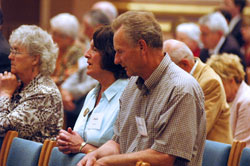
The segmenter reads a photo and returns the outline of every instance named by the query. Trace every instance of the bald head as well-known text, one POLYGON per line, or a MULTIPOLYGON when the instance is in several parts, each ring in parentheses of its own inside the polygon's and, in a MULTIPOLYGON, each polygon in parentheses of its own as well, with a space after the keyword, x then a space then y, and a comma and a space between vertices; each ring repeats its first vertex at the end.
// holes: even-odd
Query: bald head
POLYGON ((117 17, 118 13, 116 8, 111 2, 105 1, 101 1, 96 3, 92 6, 92 9, 102 10, 101 11, 106 14, 110 21, 111 22, 117 17))
POLYGON ((194 57, 192 52, 185 43, 182 42, 177 40, 171 39, 164 41, 163 46, 163 52, 169 53, 168 54, 174 63, 176 64, 184 70, 188 72, 190 72, 194 64, 194 57))

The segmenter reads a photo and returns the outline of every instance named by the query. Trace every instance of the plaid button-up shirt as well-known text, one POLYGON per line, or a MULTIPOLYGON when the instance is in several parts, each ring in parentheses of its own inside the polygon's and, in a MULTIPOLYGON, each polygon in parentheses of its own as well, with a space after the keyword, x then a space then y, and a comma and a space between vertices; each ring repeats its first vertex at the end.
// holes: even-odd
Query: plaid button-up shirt
POLYGON ((120 149, 121 153, 133 152, 143 150, 150 148, 156 151, 176 156, 175 165, 180 165, 197 166, 201 165, 206 135, 206 126, 204 106, 204 98, 202 90, 199 85, 193 77, 175 65, 170 59, 168 55, 166 55, 158 67, 145 82, 139 77, 132 77, 121 98, 121 110, 115 125, 114 130, 115 134, 113 140, 120 144, 120 149), (143 136, 137 131, 136 116, 145 119, 147 132, 148 136, 143 136))

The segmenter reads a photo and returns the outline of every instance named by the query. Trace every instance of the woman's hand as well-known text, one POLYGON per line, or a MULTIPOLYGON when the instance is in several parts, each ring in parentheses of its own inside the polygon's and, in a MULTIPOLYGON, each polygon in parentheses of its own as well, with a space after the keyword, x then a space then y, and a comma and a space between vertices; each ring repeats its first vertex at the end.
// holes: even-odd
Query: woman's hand
POLYGON ((6 97, 11 98, 16 89, 18 88, 19 84, 15 75, 10 72, 5 71, 2 75, 2 73, 0 73, 0 96, 8 96, 6 97))
POLYGON ((66 154, 73 153, 79 153, 79 149, 81 145, 82 142, 84 142, 83 138, 76 132, 74 131, 70 128, 67 129, 69 130, 60 130, 59 135, 57 137, 57 145, 60 151, 66 154))

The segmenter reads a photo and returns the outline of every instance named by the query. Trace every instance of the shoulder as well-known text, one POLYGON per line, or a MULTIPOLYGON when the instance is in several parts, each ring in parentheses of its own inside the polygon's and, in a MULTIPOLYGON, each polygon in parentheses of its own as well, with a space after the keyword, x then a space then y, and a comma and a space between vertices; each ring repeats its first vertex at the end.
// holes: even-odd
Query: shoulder
POLYGON ((234 36, 233 37, 230 33, 226 38, 224 43, 224 47, 228 48, 231 47, 234 49, 240 49, 240 47, 237 41, 234 36))
POLYGON ((49 95, 54 97, 56 96, 61 98, 61 96, 60 92, 58 88, 52 79, 48 76, 42 76, 40 77, 39 77, 36 83, 35 83, 33 87, 37 93, 38 94, 45 95, 49 95))

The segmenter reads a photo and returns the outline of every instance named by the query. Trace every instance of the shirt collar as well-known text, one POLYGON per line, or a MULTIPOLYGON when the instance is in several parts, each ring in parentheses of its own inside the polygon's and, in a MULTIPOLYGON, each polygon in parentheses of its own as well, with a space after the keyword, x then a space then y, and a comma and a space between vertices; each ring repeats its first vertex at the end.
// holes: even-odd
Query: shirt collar
POLYGON ((192 76, 198 64, 198 60, 195 59, 195 64, 192 68, 190 72, 190 73, 192 76))
POLYGON ((121 90, 119 89, 123 89, 123 87, 127 85, 127 81, 129 80, 126 79, 119 79, 117 80, 104 91, 103 94, 107 99, 109 101, 121 90))
POLYGON ((172 61, 171 60, 168 54, 166 54, 159 65, 150 76, 147 80, 144 81, 141 77, 138 77, 137 82, 136 80, 136 84, 138 88, 139 89, 140 89, 144 95, 146 95, 150 93, 150 89, 154 87, 159 81, 161 78, 161 76, 166 69, 172 61))
POLYGON ((239 99, 239 97, 243 96, 242 95, 242 92, 243 94, 246 89, 247 89, 247 85, 248 86, 244 80, 243 80, 240 85, 234 99, 232 102, 233 103, 239 99))
POLYGON ((229 24, 229 33, 232 32, 232 31, 236 25, 241 19, 241 17, 242 16, 238 15, 234 17, 233 17, 229 24))
POLYGON ((220 40, 216 46, 215 49, 211 50, 209 50, 209 53, 212 54, 218 54, 220 49, 223 44, 225 40, 225 36, 222 36, 220 40))

